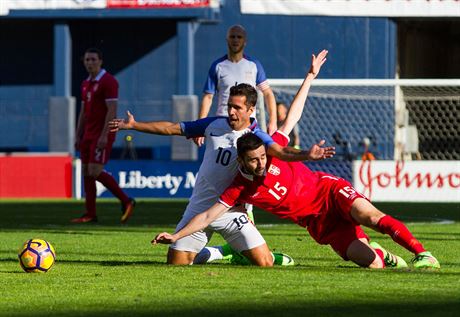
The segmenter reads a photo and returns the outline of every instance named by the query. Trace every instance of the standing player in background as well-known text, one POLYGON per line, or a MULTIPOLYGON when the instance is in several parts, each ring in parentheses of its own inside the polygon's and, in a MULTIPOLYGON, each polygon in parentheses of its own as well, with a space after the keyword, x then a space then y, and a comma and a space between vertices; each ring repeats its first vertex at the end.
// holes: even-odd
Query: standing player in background
POLYGON ((96 209, 96 179, 113 193, 122 203, 122 213, 121 222, 125 223, 133 212, 135 201, 124 193, 112 176, 103 170, 104 165, 108 162, 115 137, 115 133, 109 131, 108 122, 116 117, 118 98, 118 81, 102 67, 103 60, 101 51, 92 47, 85 51, 83 63, 89 75, 82 83, 81 88, 82 103, 77 125, 75 145, 76 150, 80 151, 82 163, 84 182, 86 211, 81 217, 73 219, 74 223, 97 222, 96 209))
MULTIPOLYGON (((217 116, 227 116, 227 104, 229 96, 230 87, 240 83, 246 83, 262 91, 269 114, 268 134, 272 135, 277 129, 276 108, 276 102, 273 92, 268 83, 264 69, 259 61, 244 54, 244 49, 247 43, 247 33, 243 26, 239 25, 233 25, 227 31, 226 39, 227 43, 227 54, 213 62, 209 70, 207 79, 204 86, 199 118, 200 119, 208 116, 214 96, 217 94, 217 116)), ((195 143, 200 146, 204 143, 204 138, 195 138, 195 143)), ((256 108, 250 117, 256 118, 256 108)))
MULTIPOLYGON (((288 109, 286 105, 285 104, 280 102, 281 103, 277 103, 277 110, 278 126, 282 126, 287 117, 288 109)), ((297 149, 300 149, 300 139, 298 125, 296 124, 293 129, 289 135, 290 140, 289 145, 297 149)))

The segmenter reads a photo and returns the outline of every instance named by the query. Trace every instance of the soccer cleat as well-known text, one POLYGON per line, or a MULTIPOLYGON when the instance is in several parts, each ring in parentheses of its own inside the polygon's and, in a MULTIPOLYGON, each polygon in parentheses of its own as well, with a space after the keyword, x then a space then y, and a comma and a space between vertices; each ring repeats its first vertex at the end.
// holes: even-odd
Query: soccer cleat
MULTIPOLYGON (((293 266, 295 263, 293 259, 293 258, 288 255, 280 253, 276 253, 272 252, 273 260, 274 260, 273 264, 275 265, 286 266, 293 266)), ((245 257, 241 254, 235 251, 234 251, 230 260, 231 264, 244 265, 251 265, 251 262, 245 257)))
POLYGON ((376 242, 371 242, 370 245, 372 248, 381 250, 384 256, 384 260, 386 268, 387 267, 398 268, 407 268, 408 266, 405 260, 400 257, 389 252, 376 242))
POLYGON ((237 252, 233 250, 229 244, 225 244, 223 245, 218 247, 222 255, 222 259, 224 260, 228 260, 230 261, 235 253, 237 253, 237 252))
POLYGON ((71 222, 74 223, 84 223, 97 222, 97 216, 89 216, 85 214, 86 215, 80 216, 82 217, 72 219, 71 222))
POLYGON ((241 265, 250 265, 252 264, 249 259, 248 259, 243 255, 238 252, 235 251, 234 250, 230 259, 230 263, 232 264, 241 265))
POLYGON ((438 260, 428 251, 418 253, 412 261, 414 267, 417 268, 427 268, 440 269, 440 264, 438 260))
POLYGON ((121 219, 121 223, 126 223, 129 218, 132 214, 135 206, 136 205, 136 201, 132 198, 130 198, 129 202, 124 206, 122 207, 122 211, 123 213, 121 219))
POLYGON ((293 258, 286 254, 272 252, 272 254, 274 258, 274 265, 289 266, 293 266, 295 263, 293 258))

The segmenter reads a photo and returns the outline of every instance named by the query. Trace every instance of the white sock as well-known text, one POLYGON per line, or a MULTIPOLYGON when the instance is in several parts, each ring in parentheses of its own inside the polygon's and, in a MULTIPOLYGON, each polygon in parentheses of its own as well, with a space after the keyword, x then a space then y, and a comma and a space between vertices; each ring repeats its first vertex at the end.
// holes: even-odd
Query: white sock
POLYGON ((206 247, 201 250, 197 255, 194 260, 193 264, 203 264, 211 262, 216 260, 220 260, 223 259, 223 255, 222 248, 221 246, 218 246, 214 247, 206 247))
POLYGON ((255 220, 253 212, 253 205, 251 204, 245 204, 245 207, 248 218, 252 221, 254 225, 255 224, 255 220))

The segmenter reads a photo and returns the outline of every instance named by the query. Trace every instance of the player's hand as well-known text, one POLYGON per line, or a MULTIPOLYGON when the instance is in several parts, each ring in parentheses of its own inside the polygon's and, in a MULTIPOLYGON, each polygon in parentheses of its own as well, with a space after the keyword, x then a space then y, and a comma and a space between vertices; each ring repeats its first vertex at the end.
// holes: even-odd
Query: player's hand
POLYGON ((174 235, 172 235, 166 232, 164 232, 159 234, 150 242, 153 244, 171 244, 175 242, 177 240, 174 235))
POLYGON ((320 160, 333 157, 335 154, 335 147, 323 147, 325 143, 325 140, 322 140, 318 143, 313 145, 309 150, 309 160, 314 161, 320 160))
POLYGON ((273 135, 277 130, 277 124, 276 122, 270 123, 270 121, 267 127, 267 131, 269 135, 273 135))
POLYGON ((110 132, 116 132, 120 130, 128 130, 133 128, 136 121, 135 121, 134 117, 130 112, 129 110, 126 112, 127 116, 125 119, 119 119, 117 118, 110 121, 109 120, 109 124, 110 132))
POLYGON ((322 66, 325 62, 327 60, 326 57, 328 53, 328 51, 326 50, 322 50, 316 57, 313 53, 312 56, 312 58, 309 74, 311 74, 316 78, 322 66))
POLYGON ((205 138, 206 137, 194 137, 196 138, 192 138, 194 143, 199 147, 200 147, 204 144, 205 138))

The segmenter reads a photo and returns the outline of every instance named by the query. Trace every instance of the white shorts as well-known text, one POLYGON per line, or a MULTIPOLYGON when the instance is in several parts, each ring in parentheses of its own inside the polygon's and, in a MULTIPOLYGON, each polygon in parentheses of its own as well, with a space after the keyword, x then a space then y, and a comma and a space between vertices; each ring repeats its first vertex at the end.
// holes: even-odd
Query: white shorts
MULTIPOLYGON (((219 233, 234 250, 239 252, 252 249, 265 244, 265 240, 251 221, 247 217, 245 213, 238 211, 233 211, 231 209, 213 222, 205 229, 180 239, 171 245, 170 248, 180 251, 199 252, 203 249, 212 237, 213 232, 219 233)), ((187 213, 186 211, 176 228, 176 232, 186 225, 196 214, 187 213)))

